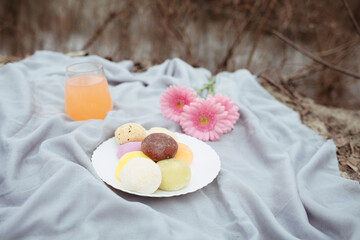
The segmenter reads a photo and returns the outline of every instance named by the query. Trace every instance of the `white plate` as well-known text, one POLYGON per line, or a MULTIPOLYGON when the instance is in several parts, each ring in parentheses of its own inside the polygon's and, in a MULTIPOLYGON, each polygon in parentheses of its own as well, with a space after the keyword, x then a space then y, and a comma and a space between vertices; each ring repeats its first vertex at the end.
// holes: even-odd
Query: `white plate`
POLYGON ((107 140, 100 145, 98 147, 93 153, 92 158, 92 164, 100 178, 105 182, 115 188, 125 192, 141 196, 154 197, 169 197, 181 195, 193 192, 204 187, 213 181, 220 171, 220 160, 218 154, 207 144, 193 137, 180 133, 176 133, 179 142, 186 144, 192 149, 194 156, 193 160, 190 166, 191 170, 191 180, 188 186, 178 191, 166 191, 158 190, 152 194, 143 194, 127 190, 123 188, 120 181, 118 181, 115 175, 115 170, 118 164, 117 151, 119 146, 114 137, 107 140))

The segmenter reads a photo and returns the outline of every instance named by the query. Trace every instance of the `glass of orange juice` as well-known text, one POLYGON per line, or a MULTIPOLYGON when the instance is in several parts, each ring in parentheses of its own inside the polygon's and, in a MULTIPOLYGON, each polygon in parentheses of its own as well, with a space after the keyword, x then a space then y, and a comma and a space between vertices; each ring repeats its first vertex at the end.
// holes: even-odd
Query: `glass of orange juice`
POLYGON ((104 119, 107 113, 112 110, 113 106, 107 80, 105 77, 102 64, 95 62, 84 62, 72 64, 66 67, 66 73, 68 78, 66 82, 65 97, 65 111, 72 119, 78 121, 92 119, 104 119))

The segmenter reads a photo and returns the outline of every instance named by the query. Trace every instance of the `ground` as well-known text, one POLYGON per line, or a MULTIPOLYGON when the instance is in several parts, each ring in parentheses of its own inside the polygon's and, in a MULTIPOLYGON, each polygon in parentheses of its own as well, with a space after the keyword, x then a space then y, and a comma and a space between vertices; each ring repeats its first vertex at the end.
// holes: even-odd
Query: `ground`
POLYGON ((332 139, 337 147, 337 155, 339 163, 339 167, 342 177, 355 180, 360 182, 360 176, 359 172, 360 168, 360 110, 349 110, 338 108, 327 107, 314 103, 314 101, 288 89, 288 87, 284 84, 276 82, 266 77, 260 77, 262 85, 266 89, 278 100, 299 113, 300 118, 304 124, 319 134, 327 139, 332 139))

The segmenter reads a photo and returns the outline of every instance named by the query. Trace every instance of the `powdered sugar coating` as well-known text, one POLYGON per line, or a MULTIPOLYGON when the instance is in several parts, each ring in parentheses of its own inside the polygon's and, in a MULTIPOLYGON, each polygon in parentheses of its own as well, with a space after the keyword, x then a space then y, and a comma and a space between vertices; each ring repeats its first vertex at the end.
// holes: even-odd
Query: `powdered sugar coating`
POLYGON ((144 194, 150 194, 155 192, 160 186, 162 177, 160 167, 155 163, 151 160, 147 158, 134 158, 125 165, 122 169, 120 173, 121 183, 124 188, 128 190, 144 194))
POLYGON ((170 136, 166 134, 162 133, 153 133, 149 135, 142 141, 141 147, 141 151, 150 158, 156 162, 165 159, 173 158, 176 154, 178 149, 178 145, 176 141, 170 136))

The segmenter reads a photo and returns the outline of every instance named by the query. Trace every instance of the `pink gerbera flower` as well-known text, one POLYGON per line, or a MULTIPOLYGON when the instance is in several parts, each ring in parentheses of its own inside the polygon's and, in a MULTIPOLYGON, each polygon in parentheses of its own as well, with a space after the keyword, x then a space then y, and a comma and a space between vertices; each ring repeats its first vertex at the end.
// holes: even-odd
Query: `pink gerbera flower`
POLYGON ((236 105, 234 101, 230 98, 226 96, 224 96, 220 94, 217 94, 213 96, 211 95, 208 96, 209 101, 212 101, 220 104, 225 107, 225 111, 228 113, 226 117, 226 120, 230 122, 230 126, 229 124, 227 128, 224 128, 224 133, 226 133, 230 132, 239 118, 240 114, 239 113, 239 109, 236 105))
POLYGON ((180 117, 180 124, 182 128, 185 133, 192 136, 204 141, 213 141, 218 140, 220 136, 224 133, 224 129, 229 127, 229 121, 224 121, 228 113, 225 111, 225 107, 219 103, 215 103, 204 99, 198 99, 187 106, 184 106, 183 111, 180 117))
POLYGON ((196 95, 195 91, 186 87, 182 86, 171 86, 161 95, 160 100, 161 109, 164 116, 173 121, 178 122, 180 121, 180 116, 183 111, 184 106, 188 105, 196 99, 196 95))

